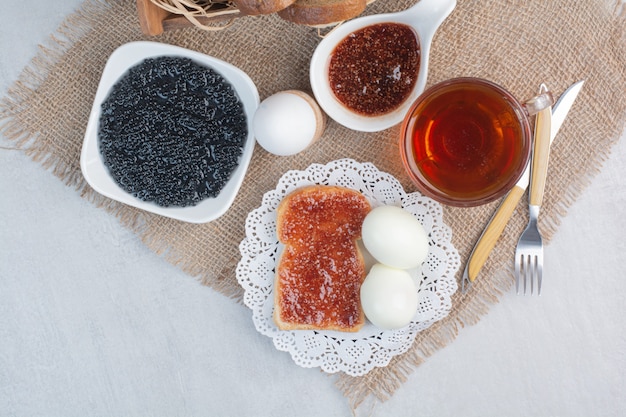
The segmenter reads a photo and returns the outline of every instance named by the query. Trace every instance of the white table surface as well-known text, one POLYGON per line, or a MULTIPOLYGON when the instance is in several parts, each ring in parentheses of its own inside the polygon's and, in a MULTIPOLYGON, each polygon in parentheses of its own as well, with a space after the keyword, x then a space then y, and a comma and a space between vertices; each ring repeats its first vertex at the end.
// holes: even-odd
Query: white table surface
MULTIPOLYGON (((349 405, 328 376, 315 369, 303 369, 293 364, 288 354, 275 350, 270 339, 255 333, 248 309, 200 284, 147 249, 133 234, 120 226, 115 218, 80 198, 78 194, 19 151, 1 149, 0 154, 0 416, 279 416, 351 416, 349 405)), ((626 280, 623 267, 626 256, 626 179, 626 138, 622 138, 603 168, 569 212, 546 252, 544 291, 539 299, 506 294, 477 325, 463 329, 456 340, 420 365, 388 402, 358 409, 358 415, 385 416, 611 416, 626 415, 626 341, 625 332, 626 280)), ((81 0, 32 1, 4 0, 3 9, 11 12, 0 26, 0 95, 4 93, 61 22, 81 0)), ((0 146, 13 145, 2 137, 0 146)))

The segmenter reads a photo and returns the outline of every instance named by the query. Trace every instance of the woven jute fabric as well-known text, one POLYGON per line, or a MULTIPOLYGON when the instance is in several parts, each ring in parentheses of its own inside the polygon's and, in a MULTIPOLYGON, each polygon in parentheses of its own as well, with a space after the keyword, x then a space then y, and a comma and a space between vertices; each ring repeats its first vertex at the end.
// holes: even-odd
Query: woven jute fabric
MULTIPOLYGON (((153 215, 104 198, 87 186, 79 167, 79 157, 87 121, 100 76, 109 55, 122 44, 138 40, 149 40, 178 45, 212 55, 238 66, 253 78, 262 99, 276 92, 289 89, 310 90, 308 74, 310 56, 320 39, 315 29, 288 23, 275 16, 239 18, 229 29, 211 33, 192 28, 174 31, 150 39, 141 33, 134 3, 128 0, 87 0, 77 12, 69 16, 0 102, 2 135, 96 205, 105 209, 138 234, 150 249, 217 291, 240 302, 243 291, 236 282, 235 269, 240 257, 238 246, 244 235, 246 214, 260 205, 264 192, 274 189, 283 172, 346 157, 373 164, 397 177, 408 192, 416 191, 403 170, 397 148, 399 127, 376 133, 357 133, 330 121, 322 138, 307 151, 292 157, 273 156, 257 146, 248 172, 235 202, 224 216, 205 225, 190 224, 153 215)), ((455 10, 439 29, 433 41, 428 85, 453 77, 470 76, 485 78, 500 84, 522 100, 533 96, 544 82, 557 96, 573 82, 584 79, 585 86, 553 145, 540 227, 547 239, 556 231, 560 219, 598 170, 626 125, 626 6, 619 0, 589 0, 581 3, 564 0, 523 1, 519 0, 459 0, 455 10)), ((418 335, 413 347, 384 368, 379 368, 362 377, 335 375, 333 380, 354 408, 369 398, 382 401, 389 398, 426 357, 454 340, 462 326, 476 323, 512 284, 512 259, 517 239, 528 219, 523 201, 513 216, 470 293, 453 295, 453 307, 448 317, 418 335)), ((453 230, 453 242, 465 262, 472 246, 497 206, 497 202, 472 209, 444 207, 444 220, 453 230)), ((370 4, 365 14, 404 10, 415 0, 383 0, 370 4)))

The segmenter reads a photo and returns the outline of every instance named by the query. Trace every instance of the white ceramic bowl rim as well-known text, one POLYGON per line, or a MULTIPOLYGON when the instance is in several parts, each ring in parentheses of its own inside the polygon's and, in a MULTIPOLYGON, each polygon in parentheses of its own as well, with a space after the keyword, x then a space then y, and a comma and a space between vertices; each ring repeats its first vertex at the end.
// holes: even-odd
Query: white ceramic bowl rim
POLYGON ((400 123, 414 100, 423 92, 426 84, 428 69, 431 42, 436 30, 456 6, 456 0, 421 0, 417 4, 402 12, 365 16, 344 23, 336 28, 320 42, 313 54, 310 67, 310 80, 312 89, 316 99, 325 112, 334 120, 348 128, 359 131, 372 132, 384 130, 400 123), (413 28, 418 36, 421 56, 417 82, 412 92, 399 108, 384 115, 373 117, 360 115, 349 110, 336 99, 328 81, 328 64, 331 55, 337 44, 349 34, 364 27, 381 23, 403 23, 413 28))

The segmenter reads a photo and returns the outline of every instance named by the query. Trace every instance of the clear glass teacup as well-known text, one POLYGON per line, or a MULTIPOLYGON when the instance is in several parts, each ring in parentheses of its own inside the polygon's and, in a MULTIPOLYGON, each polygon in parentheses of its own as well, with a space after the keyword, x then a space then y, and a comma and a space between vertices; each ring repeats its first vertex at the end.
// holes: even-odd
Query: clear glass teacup
POLYGON ((542 93, 522 103, 501 86, 485 79, 465 77, 451 79, 432 86, 419 96, 406 115, 402 125, 400 137, 400 153, 406 171, 421 192, 437 201, 451 206, 470 207, 488 203, 501 197, 513 187, 523 174, 530 157, 532 138, 529 117, 554 103, 551 92, 542 93))

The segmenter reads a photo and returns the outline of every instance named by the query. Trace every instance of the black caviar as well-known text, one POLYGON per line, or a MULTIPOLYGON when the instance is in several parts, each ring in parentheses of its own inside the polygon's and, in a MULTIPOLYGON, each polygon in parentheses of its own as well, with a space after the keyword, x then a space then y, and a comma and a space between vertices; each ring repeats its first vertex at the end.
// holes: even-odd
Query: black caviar
POLYGON ((163 206, 192 206, 207 198, 217 196, 239 163, 248 134, 246 116, 242 104, 230 83, 214 70, 182 57, 160 57, 147 59, 132 68, 115 84, 106 100, 102 103, 99 130, 99 146, 104 162, 115 181, 125 190, 140 199, 163 206))

